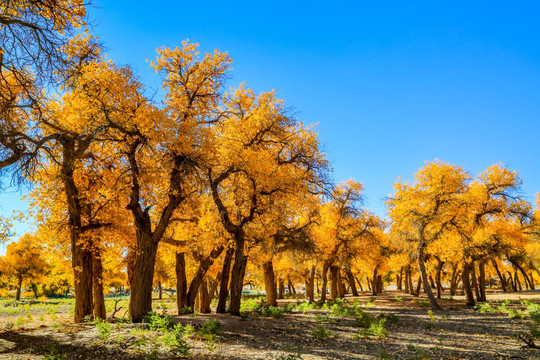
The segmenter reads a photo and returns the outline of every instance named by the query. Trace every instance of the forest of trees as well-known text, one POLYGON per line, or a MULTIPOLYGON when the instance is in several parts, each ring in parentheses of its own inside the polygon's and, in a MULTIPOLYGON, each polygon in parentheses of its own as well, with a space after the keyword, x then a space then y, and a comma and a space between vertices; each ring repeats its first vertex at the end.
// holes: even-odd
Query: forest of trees
MULTIPOLYGON (((540 243, 534 205, 525 200, 518 173, 497 163, 476 176, 457 165, 435 160, 424 165, 410 182, 398 180, 386 202, 389 218, 384 220, 363 206, 363 184, 352 180, 339 184, 332 183, 331 166, 321 149, 316 130, 295 118, 275 92, 256 93, 245 85, 230 89, 227 81, 232 61, 227 52, 199 53, 197 45, 185 40, 178 48, 161 47, 151 65, 162 80, 163 101, 155 102, 130 66, 121 65, 106 57, 99 42, 85 26, 85 4, 78 0, 55 1, 4 1, 0 3, 0 162, 3 190, 10 184, 30 184, 29 200, 37 230, 10 244, 0 262, 0 292, 6 295, 8 289, 32 288, 36 296, 75 294, 74 320, 79 323, 87 316, 106 318, 104 296, 112 289, 130 289, 129 312, 136 323, 152 310, 153 289, 176 289, 178 311, 209 312, 211 298, 219 297, 216 312, 240 315, 240 302, 245 284, 265 289, 267 305, 274 305, 288 293, 304 292, 309 301, 333 299, 368 290, 375 296, 390 284, 417 297, 424 288, 433 309, 440 308, 436 300, 446 293, 453 295, 463 290, 469 305, 486 300, 486 286, 502 287, 503 292, 534 288, 540 277, 540 243)), ((0 219, 0 237, 10 237, 9 219, 0 219)))

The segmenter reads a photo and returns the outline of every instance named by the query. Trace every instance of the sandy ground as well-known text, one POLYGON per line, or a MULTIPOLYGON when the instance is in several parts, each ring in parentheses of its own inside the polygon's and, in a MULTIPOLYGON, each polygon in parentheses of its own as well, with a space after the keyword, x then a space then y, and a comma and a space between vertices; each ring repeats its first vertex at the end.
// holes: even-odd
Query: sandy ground
MULTIPOLYGON (((400 318, 396 323, 387 322, 388 336, 383 339, 376 338, 360 339, 354 337, 360 328, 353 317, 331 317, 321 323, 320 318, 328 312, 320 310, 314 310, 307 313, 293 312, 279 319, 250 315, 244 319, 227 315, 200 314, 196 317, 188 316, 175 316, 174 321, 197 326, 209 319, 218 318, 222 324, 222 331, 214 345, 195 337, 187 340, 192 349, 191 359, 278 359, 282 360, 359 359, 540 359, 540 350, 522 348, 524 344, 515 337, 517 333, 528 329, 528 319, 512 319, 505 313, 496 312, 482 313, 465 307, 463 297, 457 296, 452 300, 440 300, 444 310, 435 313, 435 318, 428 316, 428 310, 420 299, 395 291, 389 291, 380 296, 366 312, 374 315, 393 314, 400 318), (320 339, 312 336, 313 328, 322 325, 334 333, 329 338, 320 339), (395 296, 402 297, 401 301, 396 301, 395 296)), ((137 324, 126 324, 119 328, 114 325, 110 338, 106 341, 101 340, 94 325, 90 324, 78 325, 70 323, 70 314, 59 314, 54 324, 36 321, 26 323, 23 327, 9 331, 3 330, 0 334, 0 359, 43 359, 48 349, 55 348, 58 354, 66 354, 67 359, 156 359, 148 356, 148 351, 137 350, 133 345, 141 335, 136 333, 137 324)), ((522 307, 521 300, 540 301, 540 291, 513 293, 488 293, 489 302, 512 300, 510 307, 522 307)), ((159 359, 176 359, 183 358, 158 348, 159 359)), ((363 305, 369 298, 369 294, 357 298, 363 305)), ((293 302, 297 300, 286 300, 280 303, 293 302)), ((0 324, 7 319, 0 318, 0 324)))

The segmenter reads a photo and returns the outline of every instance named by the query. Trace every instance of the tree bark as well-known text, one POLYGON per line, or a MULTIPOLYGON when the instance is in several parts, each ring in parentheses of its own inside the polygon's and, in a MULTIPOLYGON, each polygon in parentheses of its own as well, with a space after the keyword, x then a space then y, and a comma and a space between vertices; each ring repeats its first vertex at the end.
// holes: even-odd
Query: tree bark
POLYGON ((279 290, 278 293, 278 299, 283 299, 284 297, 285 287, 283 278, 279 278, 278 283, 279 290))
POLYGON ((201 282, 199 287, 200 299, 200 305, 199 312, 202 313, 210 313, 211 311, 209 294, 208 289, 208 282, 206 278, 204 278, 201 282))
POLYGON ((106 311, 104 298, 103 283, 103 275, 102 260, 101 255, 99 251, 95 251, 93 255, 93 286, 94 316, 95 318, 106 319, 106 311))
POLYGON ((142 321, 145 315, 152 311, 152 290, 154 270, 158 244, 149 234, 138 232, 137 237, 138 249, 135 260, 134 269, 134 275, 129 305, 129 311, 132 317, 133 322, 137 323, 142 321))
POLYGON ((337 287, 338 293, 339 294, 337 294, 339 298, 344 298, 346 293, 346 291, 345 286, 341 275, 341 271, 338 267, 337 277, 337 281, 338 289, 337 287))
POLYGON ((226 305, 227 299, 229 292, 229 288, 228 288, 231 269, 231 265, 235 250, 232 246, 227 249, 223 263, 221 274, 221 278, 219 295, 218 304, 216 310, 217 313, 226 313, 226 305))
POLYGON ((444 262, 442 262, 437 256, 437 269, 436 276, 437 294, 437 298, 440 299, 442 295, 443 289, 441 281, 441 277, 442 269, 444 262))
POLYGON ((354 275, 350 269, 346 271, 346 276, 353 296, 357 297, 359 295, 356 287, 354 275))
POLYGON ((221 276, 221 272, 219 272, 216 277, 212 282, 210 286, 209 295, 210 303, 213 300, 217 291, 217 289, 220 283, 221 276))
POLYGON ((79 194, 80 194, 74 179, 74 172, 76 159, 84 153, 90 144, 89 142, 76 141, 75 139, 65 137, 61 139, 62 149, 61 179, 63 183, 65 193, 68 206, 68 219, 70 234, 72 258, 72 266, 74 273, 75 306, 74 313, 74 320, 76 323, 83 322, 85 317, 93 315, 92 276, 92 254, 89 248, 88 244, 83 244, 80 238, 82 231, 82 209, 79 194))
POLYGON ((474 297, 473 291, 471 287, 470 280, 470 264, 466 262, 463 263, 462 280, 463 287, 465 294, 468 307, 469 306, 474 306, 476 303, 474 297))
POLYGON ((330 268, 330 294, 329 299, 331 300, 335 300, 338 296, 338 273, 339 269, 337 266, 333 265, 330 268))
POLYGON ((373 271, 372 283, 371 287, 373 296, 376 296, 378 292, 378 271, 379 265, 376 265, 373 271))
POLYGON ((21 292, 23 279, 22 274, 20 274, 19 273, 18 278, 16 293, 16 300, 19 301, 21 296, 21 292))
POLYGON ((187 282, 186 273, 185 252, 176 252, 176 268, 175 266, 176 274, 177 302, 178 315, 182 314, 187 306, 187 282))
POLYGON ((470 266, 471 282, 472 282, 477 301, 481 301, 481 298, 478 285, 478 280, 476 274, 475 267, 475 263, 473 262, 471 262, 470 266))
POLYGON ((275 277, 272 260, 263 263, 264 280, 266 295, 266 306, 277 306, 277 285, 275 279, 275 277))
POLYGON ((327 260, 323 265, 322 273, 322 277, 321 296, 321 301, 324 302, 326 301, 326 295, 328 284, 328 279, 327 274, 332 262, 327 260))
POLYGON ((313 265, 308 275, 306 283, 306 297, 310 303, 314 302, 314 296, 315 288, 314 290, 315 282, 315 271, 316 269, 314 265, 313 265))
POLYGON ((479 271, 479 289, 480 297, 479 301, 483 302, 487 302, 486 295, 485 272, 485 261, 481 260, 478 265, 479 271))
POLYGON ((442 308, 438 304, 433 293, 429 283, 428 284, 428 279, 425 267, 424 256, 425 244, 421 242, 418 247, 418 263, 421 276, 424 287, 433 310, 439 310, 442 308))
POLYGON ((402 287, 403 268, 403 267, 400 268, 400 272, 397 276, 396 282, 397 290, 401 291, 403 290, 402 287))
POLYGON ((498 276, 500 280, 503 291, 503 292, 507 292, 507 288, 506 279, 502 273, 500 271, 497 264, 496 260, 492 258, 491 261, 492 264, 497 273, 498 276))
POLYGON ((243 282, 245 267, 244 262, 247 261, 247 257, 244 256, 244 247, 245 241, 243 232, 237 234, 236 242, 235 246, 234 263, 232 270, 231 279, 231 290, 230 309, 231 315, 240 316, 241 296, 242 296, 243 282))
POLYGON ((194 309, 195 298, 196 298, 199 288, 208 270, 212 265, 217 257, 222 253, 224 249, 224 245, 220 245, 214 248, 208 256, 199 258, 199 265, 195 274, 190 284, 189 289, 187 295, 187 306, 194 309))

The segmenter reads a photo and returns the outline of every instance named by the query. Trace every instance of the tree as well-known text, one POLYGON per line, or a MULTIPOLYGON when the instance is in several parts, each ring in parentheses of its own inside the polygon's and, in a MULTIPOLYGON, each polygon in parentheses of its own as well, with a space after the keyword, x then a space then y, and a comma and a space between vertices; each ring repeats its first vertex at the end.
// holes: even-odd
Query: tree
POLYGON ((417 260, 422 282, 431 304, 432 309, 440 309, 431 289, 425 266, 427 247, 441 237, 446 231, 452 227, 458 214, 466 208, 462 196, 465 194, 470 177, 461 167, 452 165, 440 161, 428 162, 415 174, 413 183, 399 181, 394 184, 395 193, 387 202, 394 232, 398 234, 401 239, 415 243, 416 247, 417 260))
POLYGON ((24 234, 17 242, 11 243, 7 246, 7 250, 4 259, 4 265, 6 274, 13 276, 16 281, 16 300, 20 300, 22 286, 24 282, 28 282, 40 279, 46 272, 48 265, 42 255, 44 249, 39 243, 39 239, 36 238, 34 234, 24 234))

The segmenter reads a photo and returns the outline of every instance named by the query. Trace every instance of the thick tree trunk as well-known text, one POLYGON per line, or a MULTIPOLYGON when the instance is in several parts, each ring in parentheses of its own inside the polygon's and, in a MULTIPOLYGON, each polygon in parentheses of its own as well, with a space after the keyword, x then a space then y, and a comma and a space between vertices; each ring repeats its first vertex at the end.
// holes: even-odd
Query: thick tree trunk
POLYGON ((372 283, 371 285, 372 295, 375 296, 376 296, 378 292, 378 271, 379 265, 376 265, 373 271, 372 283))
POLYGON ((279 287, 278 295, 278 299, 283 299, 284 297, 285 290, 285 286, 283 278, 279 278, 278 283, 278 289, 279 287))
POLYGON ((337 277, 338 293, 338 297, 340 298, 344 298, 346 293, 346 291, 345 286, 341 275, 341 271, 338 267, 337 277))
POLYGON ((451 296, 455 296, 457 292, 458 284, 459 286, 460 273, 461 271, 458 264, 454 265, 453 266, 453 271, 451 279, 450 288, 450 294, 451 296))
POLYGON ((476 303, 474 297, 473 291, 470 282, 470 269, 471 265, 466 262, 463 263, 462 279, 463 289, 465 293, 467 304, 469 306, 474 306, 476 303))
POLYGON ((512 276, 511 272, 509 270, 508 272, 509 278, 508 280, 513 291, 517 291, 517 285, 512 276))
POLYGON ((314 294, 315 273, 316 267, 313 265, 308 275, 306 282, 306 297, 310 303, 314 302, 314 294))
POLYGON ((277 306, 277 285, 276 283, 272 260, 263 263, 264 280, 266 295, 266 306, 277 306))
POLYGON ((382 275, 378 275, 377 280, 377 292, 378 294, 382 294, 383 290, 384 283, 383 280, 382 275))
POLYGON ((418 263, 421 276, 424 287, 433 310, 439 310, 442 308, 438 304, 433 293, 429 283, 428 284, 428 279, 425 267, 424 256, 425 244, 420 243, 418 247, 418 263))
POLYGON ((162 285, 161 281, 158 281, 158 299, 161 300, 162 300, 162 285))
POLYGON ((195 274, 190 284, 189 289, 187 295, 187 303, 190 308, 194 308, 195 299, 197 295, 200 286, 208 270, 214 262, 217 257, 223 252, 225 246, 221 245, 214 248, 209 255, 205 257, 201 257, 199 260, 199 265, 195 274))
POLYGON ((185 252, 176 252, 176 268, 175 266, 176 274, 177 302, 178 315, 182 314, 187 306, 187 282, 186 273, 185 252))
POLYGON ((296 290, 293 283, 292 282, 289 276, 287 278, 287 284, 289 292, 290 295, 295 294, 296 294, 296 290))
POLYGON ((244 247, 245 241, 243 233, 241 234, 237 234, 235 247, 234 262, 231 275, 231 290, 230 309, 231 315, 236 316, 240 316, 241 297, 242 295, 243 283, 245 267, 245 263, 247 262, 247 258, 244 254, 244 247))
POLYGON ((229 292, 229 287, 228 289, 232 261, 235 251, 234 247, 229 247, 226 252, 222 267, 220 287, 218 303, 216 310, 217 313, 226 313, 226 305, 227 299, 229 292))
POLYGON ((326 261, 323 265, 322 274, 322 278, 321 297, 321 301, 324 302, 326 301, 326 295, 328 284, 328 276, 327 278, 328 271, 332 263, 332 261, 326 261))
POLYGON ((416 289, 414 293, 415 298, 416 297, 419 297, 422 284, 421 275, 418 277, 416 289))
POLYGON ((337 266, 333 265, 330 268, 330 294, 329 299, 331 300, 335 300, 338 296, 338 273, 339 269, 337 266))
POLYGON ((404 282, 404 286, 405 286, 404 290, 406 293, 410 293, 409 278, 409 272, 408 268, 405 268, 405 272, 404 275, 405 277, 404 282))
POLYGON ((137 235, 138 250, 136 256, 133 272, 133 281, 129 305, 129 311, 132 317, 133 322, 137 323, 142 321, 144 316, 152 311, 152 290, 154 270, 158 244, 151 236, 138 230, 137 235))
POLYGON ((104 298, 103 283, 103 275, 102 260, 100 252, 96 251, 93 257, 93 286, 94 316, 95 318, 106 319, 106 311, 104 298))
POLYGON ((200 298, 200 303, 199 312, 202 313, 211 313, 211 306, 210 308, 211 302, 209 297, 208 286, 208 282, 206 278, 204 278, 200 284, 199 288, 200 298))
POLYGON ((74 179, 75 162, 78 156, 82 156, 90 144, 89 142, 78 142, 76 147, 76 140, 65 137, 61 140, 63 157, 61 167, 61 179, 63 183, 68 207, 68 220, 70 232, 72 259, 72 266, 74 274, 75 303, 74 314, 74 321, 78 323, 83 322, 85 317, 93 315, 92 278, 92 254, 90 250, 89 244, 82 243, 80 236, 82 232, 82 210, 79 196, 79 192, 74 179))
POLYGON ((346 271, 346 276, 353 296, 357 297, 359 295, 356 287, 354 275, 350 269, 346 271))
POLYGON ((478 265, 479 271, 479 289, 480 297, 479 301, 483 302, 487 302, 486 295, 485 272, 485 264, 484 260, 481 260, 478 265))
POLYGON ((21 292, 22 286, 23 278, 21 274, 18 275, 17 283, 16 296, 16 300, 19 301, 21 296, 21 292))

